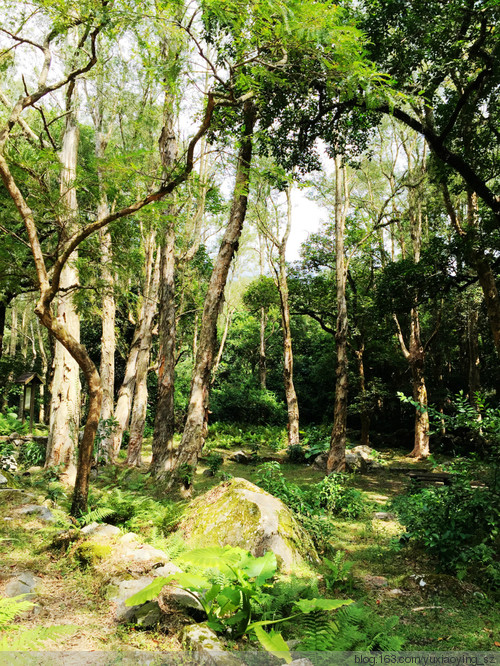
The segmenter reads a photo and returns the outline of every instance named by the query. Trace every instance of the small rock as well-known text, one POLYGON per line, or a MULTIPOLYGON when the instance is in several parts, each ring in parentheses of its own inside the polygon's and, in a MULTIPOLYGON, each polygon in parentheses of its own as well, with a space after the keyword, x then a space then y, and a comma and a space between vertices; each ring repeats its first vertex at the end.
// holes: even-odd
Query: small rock
POLYGON ((173 574, 183 571, 173 563, 169 562, 169 563, 153 567, 151 574, 156 577, 166 577, 173 574))
POLYGON ((113 592, 109 599, 117 604, 114 615, 115 620, 120 623, 133 622, 137 611, 145 605, 143 604, 129 607, 125 605, 126 600, 143 589, 153 581, 152 577, 146 576, 138 579, 122 580, 112 582, 113 592))
POLYGON ((103 523, 101 524, 94 522, 82 528, 81 533, 87 536, 91 536, 108 537, 115 536, 121 534, 120 528, 109 524, 103 523))
POLYGON ((7 585, 5 589, 5 596, 10 597, 15 597, 24 594, 30 595, 24 598, 26 599, 33 599, 36 595, 36 588, 42 580, 29 571, 26 571, 16 575, 7 585))
POLYGON ((375 588, 388 587, 388 582, 386 578, 382 576, 378 576, 366 575, 363 579, 365 583, 368 587, 375 588))
POLYGON ((253 462, 253 457, 240 450, 240 451, 235 452, 234 454, 230 456, 230 460, 242 464, 249 464, 253 462))
POLYGON ((132 532, 130 532, 121 536, 119 540, 121 544, 129 545, 130 544, 138 544, 140 543, 138 535, 132 532))
POLYGON ((214 472, 210 469, 207 469, 203 471, 203 476, 210 477, 211 477, 215 476, 214 472))
POLYGON ((159 622, 162 616, 162 612, 157 602, 155 601, 151 601, 139 607, 135 613, 134 623, 146 629, 155 627, 159 622))
POLYGON ((321 471, 326 471, 326 466, 328 455, 328 451, 317 456, 314 460, 313 467, 321 471))
POLYGON ((226 651, 214 632, 209 629, 205 624, 196 624, 185 627, 182 633, 182 642, 185 649, 193 652, 197 652, 199 657, 206 663, 221 666, 241 666, 241 662, 230 653, 226 651))
POLYGON ((388 512, 375 512, 373 515, 375 519, 381 520, 384 521, 390 521, 395 520, 396 517, 395 514, 388 512))
POLYGON ((0 486, 7 486, 8 482, 7 478, 3 475, 0 472, 0 486))
POLYGON ((171 586, 165 586, 160 593, 160 605, 166 606, 172 601, 185 608, 200 610, 204 609, 196 593, 189 593, 183 589, 171 586))
POLYGON ((388 596, 396 597, 400 596, 404 594, 404 592, 398 588, 396 588, 389 590, 387 593, 388 596))
POLYGON ((29 474, 29 475, 37 473, 43 470, 43 467, 39 466, 31 466, 31 467, 27 469, 24 473, 25 474, 29 474))
POLYGON ((27 505, 18 509, 18 514, 35 515, 41 520, 48 522, 55 522, 56 518, 52 512, 46 506, 34 505, 27 505))
POLYGON ((289 663, 289 666, 313 666, 313 664, 309 659, 305 658, 299 658, 301 659, 294 660, 289 663))

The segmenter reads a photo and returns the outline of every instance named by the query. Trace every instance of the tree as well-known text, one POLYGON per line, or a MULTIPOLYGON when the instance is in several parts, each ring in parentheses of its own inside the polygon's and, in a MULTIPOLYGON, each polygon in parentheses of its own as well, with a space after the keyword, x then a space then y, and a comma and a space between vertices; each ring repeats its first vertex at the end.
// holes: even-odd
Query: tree
POLYGON ((84 223, 66 239, 60 238, 57 252, 49 271, 42 245, 34 211, 30 208, 9 166, 7 148, 14 127, 22 120, 21 114, 45 98, 51 93, 69 86, 73 87, 76 79, 94 66, 97 61, 97 38, 100 32, 112 25, 113 19, 107 3, 103 2, 83 8, 89 12, 77 16, 58 15, 58 21, 49 27, 42 43, 20 36, 18 32, 8 32, 15 45, 31 45, 44 56, 34 92, 23 90, 10 112, 0 132, 0 172, 5 187, 23 221, 33 256, 40 296, 35 311, 42 322, 78 363, 86 379, 89 391, 88 415, 78 454, 78 465, 72 507, 72 514, 78 514, 86 509, 90 468, 94 438, 97 428, 101 409, 102 389, 99 374, 86 349, 54 315, 52 304, 61 286, 61 275, 68 261, 80 244, 92 234, 114 221, 135 213, 144 207, 166 196, 187 179, 193 167, 195 146, 209 127, 214 105, 213 96, 208 97, 206 108, 200 127, 190 142, 184 159, 178 170, 162 182, 156 189, 102 218, 84 223), (80 32, 76 48, 70 56, 69 61, 76 64, 69 72, 53 82, 48 84, 53 41, 74 28, 75 20, 80 32))

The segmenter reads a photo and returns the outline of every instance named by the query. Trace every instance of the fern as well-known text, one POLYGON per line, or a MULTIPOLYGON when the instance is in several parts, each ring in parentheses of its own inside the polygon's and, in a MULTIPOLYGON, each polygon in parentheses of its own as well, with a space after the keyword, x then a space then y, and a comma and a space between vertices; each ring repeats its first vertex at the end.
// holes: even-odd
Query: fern
POLYGON ((301 643, 298 647, 299 651, 315 652, 318 651, 331 651, 335 649, 334 647, 337 630, 335 623, 331 621, 330 615, 323 611, 317 611, 303 616, 302 625, 304 632, 304 637, 301 643))
POLYGON ((0 598, 0 632, 2 632, 0 638, 0 652, 5 651, 24 651, 34 649, 47 640, 54 640, 63 635, 73 634, 77 631, 77 627, 70 625, 65 626, 43 627, 37 627, 29 629, 23 629, 13 624, 13 620, 20 614, 29 610, 34 606, 33 602, 25 600, 25 594, 20 596, 9 598, 0 598))
POLYGON ((83 526, 90 524, 93 522, 101 522, 105 519, 111 516, 115 513, 114 510, 108 507, 98 507, 82 515, 78 520, 79 524, 83 526))
POLYGON ((26 595, 15 596, 17 597, 5 598, 0 598, 0 631, 7 629, 15 618, 17 616, 21 613, 31 609, 34 605, 32 602, 25 599, 26 595))
POLYGON ((403 639, 394 633, 395 628, 399 619, 395 616, 387 618, 381 618, 369 610, 361 606, 352 605, 341 609, 337 617, 339 629, 334 649, 340 651, 350 651, 354 650, 367 651, 400 651, 403 644, 403 639))

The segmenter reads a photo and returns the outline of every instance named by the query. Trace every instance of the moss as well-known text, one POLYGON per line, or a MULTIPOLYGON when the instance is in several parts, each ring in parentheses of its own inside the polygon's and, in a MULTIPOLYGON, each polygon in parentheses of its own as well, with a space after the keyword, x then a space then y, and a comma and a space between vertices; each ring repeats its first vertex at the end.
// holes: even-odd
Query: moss
POLYGON ((93 566, 100 560, 105 558, 111 554, 112 549, 110 545, 101 543, 91 542, 86 542, 79 545, 74 552, 74 558, 81 566, 93 566))
POLYGON ((308 568, 307 562, 318 561, 311 539, 293 516, 291 512, 281 501, 244 479, 232 479, 231 481, 221 484, 193 502, 186 517, 180 525, 180 530, 191 547, 205 547, 231 545, 251 551, 253 555, 260 556, 269 549, 276 553, 280 569, 308 568))

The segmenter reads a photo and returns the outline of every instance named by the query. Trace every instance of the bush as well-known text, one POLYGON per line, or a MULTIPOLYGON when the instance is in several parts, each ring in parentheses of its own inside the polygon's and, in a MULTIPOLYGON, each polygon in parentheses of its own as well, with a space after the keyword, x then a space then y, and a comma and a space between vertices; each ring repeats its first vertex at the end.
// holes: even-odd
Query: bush
POLYGON ((15 432, 20 434, 24 434, 28 432, 28 423, 26 422, 23 424, 21 420, 17 418, 16 411, 14 410, 9 410, 4 414, 0 414, 0 435, 9 435, 15 432))
POLYGON ((414 494, 402 496, 393 501, 393 505, 400 521, 406 528, 409 538, 423 546, 427 552, 438 559, 443 570, 452 572, 463 578, 469 571, 474 570, 476 575, 488 580, 492 587, 500 587, 500 567, 498 561, 500 541, 499 535, 500 523, 500 505, 498 491, 493 487, 472 487, 469 465, 462 465, 452 470, 453 484, 448 486, 425 488, 414 494))
POLYGON ((281 425, 286 423, 286 411, 284 405, 278 401, 274 393, 254 387, 248 383, 226 385, 222 388, 214 389, 211 395, 211 408, 214 420, 264 425, 281 425))

